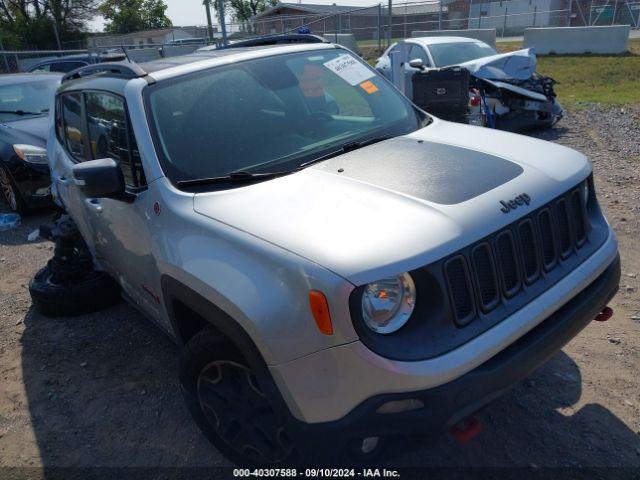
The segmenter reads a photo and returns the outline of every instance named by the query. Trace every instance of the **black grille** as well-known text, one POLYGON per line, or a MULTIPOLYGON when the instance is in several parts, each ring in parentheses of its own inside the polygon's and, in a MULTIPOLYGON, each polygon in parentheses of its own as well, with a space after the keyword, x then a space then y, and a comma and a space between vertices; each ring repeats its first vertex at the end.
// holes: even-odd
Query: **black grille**
POLYGON ((539 278, 540 272, 540 257, 537 244, 534 226, 533 222, 529 219, 526 219, 521 222, 518 228, 518 234, 521 247, 521 253, 524 270, 524 279, 527 284, 531 284, 539 278))
POLYGON ((547 208, 543 208, 538 215, 538 221, 540 232, 543 257, 543 265, 546 271, 550 271, 555 266, 557 258, 556 257, 556 246, 554 234, 554 226, 550 210, 547 208))
POLYGON ((466 325, 479 315, 489 312, 539 281, 576 252, 588 239, 590 225, 587 219, 587 214, 580 190, 575 189, 544 206, 515 223, 474 245, 458 252, 444 262, 445 277, 453 314, 457 324, 461 326, 466 325))
POLYGON ((560 250, 561 257, 564 259, 570 255, 573 248, 573 244, 571 223, 571 219, 568 212, 566 200, 562 199, 556 203, 556 215, 558 227, 560 250))
POLYGON ((478 286, 478 290, 480 305, 483 311, 488 311, 495 307, 500 299, 499 295, 497 275, 490 247, 487 243, 482 243, 474 248, 472 253, 473 261, 473 268, 475 277, 475 281, 478 286))
POLYGON ((473 288, 465 257, 461 256, 457 256, 449 260, 445 266, 445 270, 448 287, 456 321, 460 326, 465 325, 471 321, 475 315, 475 303, 473 297, 473 288))
POLYGON ((497 235, 496 242, 496 249, 502 280, 503 292, 506 297, 511 297, 519 291, 521 284, 517 257, 513 235, 510 230, 505 230, 497 235))
POLYGON ((576 247, 579 248, 586 242, 586 214, 583 207, 583 202, 579 190, 575 190, 571 195, 571 202, 573 222, 576 238, 576 247))

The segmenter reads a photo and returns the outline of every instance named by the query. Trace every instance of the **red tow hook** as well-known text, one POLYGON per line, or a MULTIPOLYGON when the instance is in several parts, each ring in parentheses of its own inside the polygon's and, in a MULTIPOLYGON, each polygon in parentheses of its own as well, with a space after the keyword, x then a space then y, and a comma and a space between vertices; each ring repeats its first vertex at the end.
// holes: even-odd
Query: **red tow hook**
POLYGON ((463 420, 451 428, 450 431, 451 435, 461 444, 466 444, 474 438, 481 433, 482 428, 480 423, 478 419, 474 417, 470 417, 464 420, 463 420))
POLYGON ((610 319, 613 315, 613 309, 607 306, 603 309, 601 313, 597 314, 595 318, 594 319, 595 321, 604 322, 610 319))

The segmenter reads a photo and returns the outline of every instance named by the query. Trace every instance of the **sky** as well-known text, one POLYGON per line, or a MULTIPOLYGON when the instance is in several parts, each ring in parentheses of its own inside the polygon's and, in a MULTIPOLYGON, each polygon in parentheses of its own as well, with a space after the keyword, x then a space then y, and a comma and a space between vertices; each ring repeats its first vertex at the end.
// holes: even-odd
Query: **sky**
MULTIPOLYGON (((201 0, 164 0, 167 5, 167 15, 175 26, 206 25, 206 16, 204 7, 201 0)), ((323 4, 331 4, 336 3, 344 5, 363 6, 377 4, 379 0, 349 0, 345 1, 335 0, 313 0, 308 2, 304 1, 300 3, 323 4)), ((99 17, 90 22, 90 28, 94 31, 101 31, 104 23, 102 18, 99 17)), ((290 3, 295 3, 297 0, 290 0, 290 3)), ((214 24, 216 21, 214 12, 212 12, 214 16, 214 24)))

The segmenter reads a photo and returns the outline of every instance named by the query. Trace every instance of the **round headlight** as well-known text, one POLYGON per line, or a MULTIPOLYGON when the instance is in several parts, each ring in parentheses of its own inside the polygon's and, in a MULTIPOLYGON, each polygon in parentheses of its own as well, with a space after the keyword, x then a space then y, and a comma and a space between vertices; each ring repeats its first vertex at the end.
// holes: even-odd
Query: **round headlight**
POLYGON ((362 312, 365 323, 370 329, 377 333, 384 334, 392 333, 400 329, 409 319, 415 307, 416 293, 415 285, 411 277, 407 272, 400 275, 380 280, 366 285, 362 298, 362 312))

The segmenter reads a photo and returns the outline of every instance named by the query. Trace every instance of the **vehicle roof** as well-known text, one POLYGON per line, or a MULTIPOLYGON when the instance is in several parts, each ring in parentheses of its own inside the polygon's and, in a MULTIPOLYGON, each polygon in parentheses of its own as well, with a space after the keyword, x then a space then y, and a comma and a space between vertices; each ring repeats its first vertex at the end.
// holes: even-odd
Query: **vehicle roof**
MULTIPOLYGON (((241 47, 198 51, 191 54, 162 59, 136 64, 148 73, 147 81, 157 82, 185 74, 239 61, 297 52, 340 48, 339 46, 329 43, 297 43, 295 44, 280 44, 263 46, 241 47)), ((59 92, 86 89, 97 89, 109 91, 123 95, 126 84, 132 79, 98 73, 93 75, 67 81, 59 88, 59 92)))
POLYGON ((52 80, 60 80, 64 74, 57 72, 31 72, 29 73, 22 73, 4 74, 0 75, 0 85, 4 86, 30 82, 35 81, 39 81, 48 79, 52 80))
POLYGON ((209 60, 218 60, 224 58, 229 61, 233 61, 234 57, 241 59, 258 58, 267 56, 307 50, 313 50, 319 48, 325 48, 329 45, 333 48, 335 48, 332 44, 328 44, 300 43, 302 44, 280 44, 261 46, 213 49, 204 48, 187 55, 166 58, 139 64, 143 69, 151 74, 162 71, 174 69, 178 67, 199 62, 203 62, 203 68, 206 68, 208 63, 220 63, 218 62, 206 62, 209 60))
POLYGON ((480 40, 472 38, 465 37, 451 36, 435 36, 431 37, 417 37, 405 40, 406 42, 413 43, 417 43, 428 46, 429 45, 448 43, 478 43, 476 42, 485 43, 480 40))

